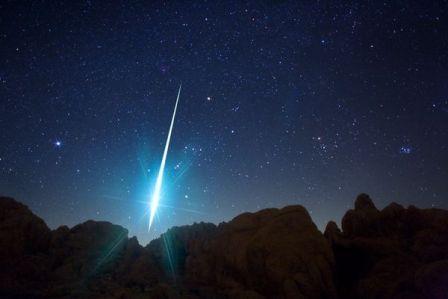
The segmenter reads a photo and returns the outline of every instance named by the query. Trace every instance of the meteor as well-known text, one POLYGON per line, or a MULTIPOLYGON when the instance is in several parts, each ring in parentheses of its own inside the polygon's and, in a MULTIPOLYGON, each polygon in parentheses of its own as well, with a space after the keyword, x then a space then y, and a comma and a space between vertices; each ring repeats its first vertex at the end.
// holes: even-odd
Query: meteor
POLYGON ((150 204, 150 214, 148 232, 150 229, 152 224, 159 204, 160 198, 160 194, 163 181, 164 170, 168 151, 169 147, 175 118, 182 85, 180 85, 179 88, 175 105, 167 138, 163 154, 162 159, 157 178, 150 204))

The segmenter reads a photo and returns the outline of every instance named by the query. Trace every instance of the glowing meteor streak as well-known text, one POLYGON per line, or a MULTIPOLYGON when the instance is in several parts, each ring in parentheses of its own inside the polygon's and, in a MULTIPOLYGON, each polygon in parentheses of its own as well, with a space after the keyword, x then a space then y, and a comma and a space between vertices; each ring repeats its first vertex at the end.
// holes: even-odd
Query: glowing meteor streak
POLYGON ((175 105, 167 138, 160 167, 157 178, 150 205, 150 212, 149 225, 148 230, 150 230, 152 224, 159 204, 160 199, 160 195, 163 179, 165 164, 170 143, 171 136, 175 118, 177 108, 181 90, 181 86, 180 84, 177 97, 175 105))

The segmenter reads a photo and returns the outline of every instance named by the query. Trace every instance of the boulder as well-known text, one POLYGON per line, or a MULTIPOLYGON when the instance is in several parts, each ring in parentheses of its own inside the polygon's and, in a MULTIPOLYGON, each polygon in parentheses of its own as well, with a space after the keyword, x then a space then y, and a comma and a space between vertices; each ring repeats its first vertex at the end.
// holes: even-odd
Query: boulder
POLYGON ((336 298, 336 293, 333 281, 333 272, 334 259, 330 247, 312 221, 307 211, 302 206, 290 206, 282 209, 268 209, 253 213, 245 213, 235 218, 228 223, 221 224, 215 234, 206 242, 196 247, 195 251, 187 253, 185 278, 190 285, 203 286, 213 286, 217 289, 243 292, 251 292, 255 297, 278 298, 336 298))
POLYGON ((118 262, 121 260, 124 250, 128 243, 127 235, 128 231, 120 226, 106 222, 90 221, 77 225, 68 231, 64 226, 54 232, 49 256, 53 257, 52 270, 53 274, 51 287, 49 292, 57 296, 63 296, 72 294, 75 290, 81 294, 88 291, 90 285, 96 285, 95 278, 109 272, 118 267, 118 262))
POLYGON ((0 297, 12 297, 16 296, 37 297, 43 292, 50 272, 49 265, 49 259, 46 254, 49 248, 51 237, 51 232, 42 219, 36 216, 24 205, 11 198, 4 197, 0 197, 0 297))
POLYGON ((19 257, 28 254, 34 254, 40 252, 45 252, 48 248, 51 236, 51 232, 43 220, 36 216, 24 205, 11 198, 5 197, 0 197, 0 257, 7 258, 5 257, 12 258, 19 257))

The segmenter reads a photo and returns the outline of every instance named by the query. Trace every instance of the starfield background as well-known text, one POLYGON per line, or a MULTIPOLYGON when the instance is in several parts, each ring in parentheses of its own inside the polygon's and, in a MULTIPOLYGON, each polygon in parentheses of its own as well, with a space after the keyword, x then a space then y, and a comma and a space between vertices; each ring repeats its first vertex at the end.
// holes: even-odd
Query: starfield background
POLYGON ((329 219, 339 219, 359 191, 370 191, 382 206, 393 200, 425 206, 447 207, 448 145, 448 56, 447 4, 443 1, 418 2, 336 2, 228 1, 224 3, 61 1, 8 1, 1 4, 1 108, 0 186, 2 193, 20 198, 55 228, 62 224, 72 225, 88 219, 107 220, 126 226, 144 244, 173 225, 189 224, 199 220, 218 222, 229 219, 242 212, 290 204, 301 204, 307 207, 321 229, 329 219), (169 157, 163 205, 154 233, 147 233, 147 203, 161 156, 178 87, 182 80, 183 89, 169 157))
POLYGON ((1 276, 0 297, 25 298, 147 298, 309 298, 448 298, 444 285, 448 285, 447 245, 448 171, 448 2, 444 1, 168 1, 0 1, 0 194, 5 196, 0 204, 1 276), (157 176, 179 84, 183 83, 156 218, 148 232, 149 204, 157 176), (353 199, 364 191, 373 198, 361 194, 353 211, 353 199), (181 227, 158 238, 173 226, 181 227))

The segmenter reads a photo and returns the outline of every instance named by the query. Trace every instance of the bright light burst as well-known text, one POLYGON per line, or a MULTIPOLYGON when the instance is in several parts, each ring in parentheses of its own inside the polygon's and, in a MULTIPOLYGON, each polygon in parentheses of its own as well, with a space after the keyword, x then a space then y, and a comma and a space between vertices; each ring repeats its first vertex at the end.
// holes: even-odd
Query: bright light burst
POLYGON ((150 230, 152 224, 157 211, 159 205, 161 189, 163 181, 164 170, 171 137, 173 127, 177 108, 181 90, 181 86, 180 84, 177 97, 173 113, 169 130, 163 154, 162 159, 157 178, 150 204, 150 214, 148 230, 150 230))

